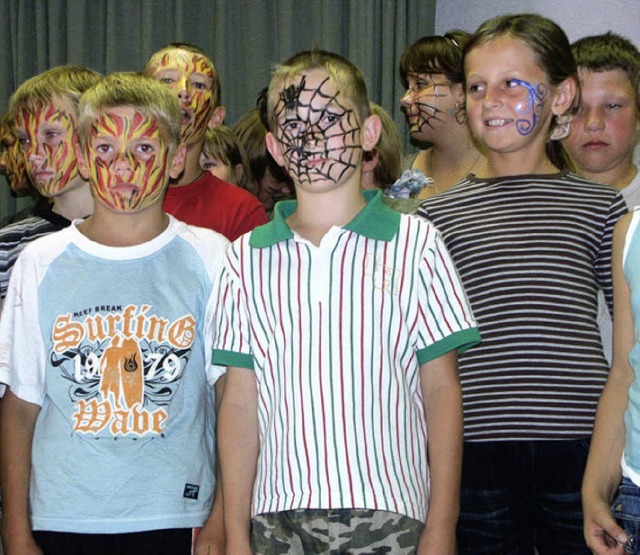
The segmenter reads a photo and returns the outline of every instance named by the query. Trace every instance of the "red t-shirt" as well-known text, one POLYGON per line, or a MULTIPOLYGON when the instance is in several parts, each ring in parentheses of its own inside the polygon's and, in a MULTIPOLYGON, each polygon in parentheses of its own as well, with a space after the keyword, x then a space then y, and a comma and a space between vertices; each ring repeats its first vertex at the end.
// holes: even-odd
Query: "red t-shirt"
POLYGON ((209 172, 204 172, 202 176, 188 185, 168 188, 164 199, 163 206, 164 211, 189 224, 210 229, 220 233, 232 241, 260 225, 267 223, 267 216, 264 208, 257 198, 247 191, 235 185, 223 181, 209 172))

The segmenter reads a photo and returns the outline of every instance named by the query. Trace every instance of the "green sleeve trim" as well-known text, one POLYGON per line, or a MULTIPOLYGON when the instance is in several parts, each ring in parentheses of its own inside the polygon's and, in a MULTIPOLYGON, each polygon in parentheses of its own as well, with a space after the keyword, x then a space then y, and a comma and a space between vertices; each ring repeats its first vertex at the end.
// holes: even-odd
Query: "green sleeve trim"
POLYGON ((456 332, 446 337, 434 344, 417 352, 418 362, 423 364, 439 357, 456 348, 459 354, 481 342, 481 337, 478 329, 474 327, 456 332))
POLYGON ((231 366, 245 368, 252 370, 254 369, 254 365, 253 356, 248 354, 239 353, 231 351, 214 349, 212 356, 212 363, 224 366, 231 366))

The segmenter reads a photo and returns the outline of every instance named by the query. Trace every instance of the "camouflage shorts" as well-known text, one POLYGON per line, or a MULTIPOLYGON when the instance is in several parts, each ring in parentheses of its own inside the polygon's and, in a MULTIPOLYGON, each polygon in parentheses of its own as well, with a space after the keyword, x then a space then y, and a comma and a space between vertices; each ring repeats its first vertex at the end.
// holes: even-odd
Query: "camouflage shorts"
POLYGON ((422 522, 391 512, 362 509, 309 509, 260 514, 252 519, 251 539, 253 551, 259 555, 346 554, 386 554, 401 555, 414 553, 424 526, 422 522))

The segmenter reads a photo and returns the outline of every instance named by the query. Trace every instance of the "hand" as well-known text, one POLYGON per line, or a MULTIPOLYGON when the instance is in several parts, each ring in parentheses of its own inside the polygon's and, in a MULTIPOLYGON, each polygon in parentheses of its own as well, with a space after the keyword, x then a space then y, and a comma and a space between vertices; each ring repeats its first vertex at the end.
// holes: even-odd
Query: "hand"
POLYGON ((624 531, 616 522, 611 514, 609 506, 605 501, 598 499, 599 500, 584 502, 584 535, 586 543, 595 555, 624 555, 624 547, 629 539, 627 535, 624 531))
POLYGON ((224 535, 219 533, 215 530, 208 530, 206 524, 198 533, 194 549, 194 555, 225 555, 225 546, 224 535))

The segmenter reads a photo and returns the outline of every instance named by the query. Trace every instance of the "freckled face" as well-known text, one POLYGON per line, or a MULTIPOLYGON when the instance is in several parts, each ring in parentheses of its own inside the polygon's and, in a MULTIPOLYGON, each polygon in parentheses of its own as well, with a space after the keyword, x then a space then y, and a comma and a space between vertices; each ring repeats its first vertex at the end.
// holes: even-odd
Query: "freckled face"
POLYGON ((14 193, 19 195, 28 192, 31 187, 27 175, 25 157, 15 136, 9 129, 5 129, 0 135, 0 172, 5 174, 14 193))
POLYGON ((136 212, 148 207, 161 200, 169 178, 170 159, 168 147, 165 143, 156 120, 133 108, 125 107, 111 109, 102 113, 92 127, 88 144, 85 148, 85 158, 90 174, 91 185, 95 199, 117 212, 136 212))
POLYGON ((75 117, 70 101, 59 99, 47 104, 37 103, 31 107, 23 109, 16 115, 16 133, 26 160, 28 174, 37 190, 45 197, 54 197, 61 193, 64 189, 78 174, 75 154, 73 148, 76 124, 75 117))
POLYGON ((529 148, 534 142, 539 146, 546 142, 551 119, 552 96, 547 76, 539 65, 532 49, 519 40, 508 37, 500 37, 472 49, 467 55, 465 61, 466 85, 466 110, 472 133, 492 150, 499 152, 511 152, 529 148))
POLYGON ((194 53, 179 49, 174 49, 156 54, 152 60, 153 67, 152 76, 171 88, 178 95, 183 113, 182 124, 182 141, 188 145, 199 141, 204 135, 209 120, 215 107, 213 95, 214 77, 213 66, 206 58, 194 53))

